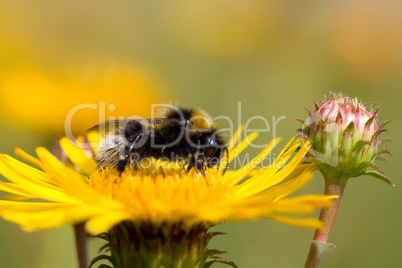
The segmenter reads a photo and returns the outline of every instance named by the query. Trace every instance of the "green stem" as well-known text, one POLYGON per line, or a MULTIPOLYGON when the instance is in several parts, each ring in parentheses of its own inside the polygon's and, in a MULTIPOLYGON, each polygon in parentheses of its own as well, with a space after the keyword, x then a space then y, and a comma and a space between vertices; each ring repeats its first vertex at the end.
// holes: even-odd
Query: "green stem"
POLYGON ((77 255, 79 266, 79 268, 87 268, 88 266, 87 253, 86 236, 87 237, 85 229, 85 223, 81 223, 79 224, 75 224, 74 227, 75 239, 77 255))
POLYGON ((306 262, 305 268, 313 268, 318 267, 319 262, 323 258, 325 254, 334 249, 334 245, 327 243, 341 200, 347 181, 347 178, 338 173, 328 173, 324 174, 325 182, 325 195, 337 195, 340 197, 338 199, 334 199, 331 206, 328 208, 322 208, 320 215, 320 220, 325 224, 322 230, 317 229, 314 236, 306 262))

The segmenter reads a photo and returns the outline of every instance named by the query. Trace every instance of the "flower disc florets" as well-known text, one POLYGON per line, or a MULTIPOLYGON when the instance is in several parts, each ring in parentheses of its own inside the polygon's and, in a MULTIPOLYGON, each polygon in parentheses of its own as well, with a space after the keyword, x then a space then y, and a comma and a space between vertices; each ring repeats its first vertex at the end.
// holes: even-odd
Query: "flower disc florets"
POLYGON ((312 147, 309 153, 310 158, 306 161, 315 162, 323 173, 331 172, 335 171, 340 172, 346 177, 355 177, 363 174, 372 175, 382 179, 393 185, 389 178, 385 177, 380 169, 373 163, 375 159, 382 158, 383 153, 393 154, 388 150, 380 147, 380 143, 389 139, 379 139, 379 134, 387 130, 383 128, 388 121, 378 127, 376 119, 378 109, 374 111, 372 106, 370 112, 366 110, 366 104, 362 104, 357 98, 353 99, 339 95, 331 94, 331 99, 328 101, 323 100, 321 105, 317 105, 314 101, 315 108, 314 112, 308 111, 310 116, 307 120, 298 120, 303 123, 302 136, 312 142, 312 147))

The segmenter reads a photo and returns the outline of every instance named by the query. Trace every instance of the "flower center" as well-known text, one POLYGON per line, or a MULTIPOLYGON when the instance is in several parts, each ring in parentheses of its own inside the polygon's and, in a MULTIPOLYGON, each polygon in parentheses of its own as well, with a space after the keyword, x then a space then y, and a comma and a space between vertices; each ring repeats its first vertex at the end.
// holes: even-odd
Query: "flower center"
POLYGON ((198 171, 194 170, 187 172, 172 172, 168 170, 163 170, 153 174, 147 173, 142 170, 138 171, 128 170, 120 176, 114 169, 107 169, 94 173, 88 180, 89 186, 95 190, 105 195, 126 205, 128 209, 134 213, 140 220, 157 222, 161 223, 166 221, 171 222, 176 222, 182 219, 189 219, 189 223, 202 220, 196 216, 204 211, 206 212, 218 204, 222 203, 230 197, 230 187, 229 183, 225 183, 223 177, 217 174, 216 170, 212 169, 206 170, 204 178, 198 171))

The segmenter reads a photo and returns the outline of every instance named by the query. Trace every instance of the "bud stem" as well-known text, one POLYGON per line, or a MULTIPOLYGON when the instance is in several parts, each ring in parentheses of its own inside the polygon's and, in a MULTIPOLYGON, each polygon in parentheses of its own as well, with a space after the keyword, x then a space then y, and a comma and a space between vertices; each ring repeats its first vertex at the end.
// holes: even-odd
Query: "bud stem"
POLYGON ((325 254, 331 252, 335 246, 332 244, 327 243, 329 235, 331 231, 341 200, 347 181, 348 177, 343 175, 336 172, 323 173, 325 180, 325 195, 338 195, 340 198, 332 200, 332 205, 328 208, 322 208, 319 219, 325 224, 322 230, 317 229, 314 236, 306 262, 305 268, 313 268, 318 267, 319 262, 323 258, 325 254))

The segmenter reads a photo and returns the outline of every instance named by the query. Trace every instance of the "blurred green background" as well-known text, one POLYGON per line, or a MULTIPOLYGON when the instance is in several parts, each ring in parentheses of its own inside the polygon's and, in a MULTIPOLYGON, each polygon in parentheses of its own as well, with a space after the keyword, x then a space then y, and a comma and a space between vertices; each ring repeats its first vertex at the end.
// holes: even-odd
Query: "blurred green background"
MULTIPOLYGON (((380 106, 379 121, 392 120, 383 136, 392 139, 386 146, 393 151, 396 159, 378 163, 386 174, 397 183, 395 190, 370 176, 350 179, 329 241, 337 245, 336 251, 323 260, 320 267, 402 267, 401 238, 402 215, 399 165, 401 152, 402 78, 402 1, 316 1, 244 0, 146 1, 2 0, 0 4, 0 152, 11 154, 16 146, 33 153, 36 146, 53 147, 57 137, 63 134, 65 109, 81 102, 105 101, 116 105, 115 114, 127 115, 131 112, 146 115, 145 107, 150 103, 165 102, 201 107, 214 116, 227 114, 237 124, 238 101, 242 106, 242 123, 252 116, 260 115, 268 118, 286 116, 277 126, 276 135, 289 140, 301 125, 293 119, 307 117, 304 107, 313 108, 313 103, 333 90, 380 106)), ((285 225, 266 220, 252 222, 222 224, 216 229, 229 234, 215 238, 211 246, 228 251, 223 257, 234 261, 241 267, 303 267, 314 231, 285 225)), ((0 267, 29 267, 33 268, 76 267, 72 227, 67 227, 31 233, 22 232, 18 225, 0 220, 0 267)), ((322 193, 323 181, 319 173, 300 193, 322 193)), ((80 133, 97 122, 92 113, 83 125, 78 124, 73 133, 80 133)), ((93 257, 99 245, 91 240, 90 247, 93 257)))

